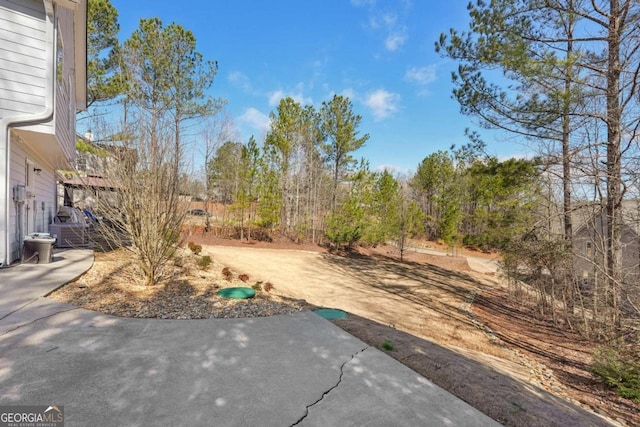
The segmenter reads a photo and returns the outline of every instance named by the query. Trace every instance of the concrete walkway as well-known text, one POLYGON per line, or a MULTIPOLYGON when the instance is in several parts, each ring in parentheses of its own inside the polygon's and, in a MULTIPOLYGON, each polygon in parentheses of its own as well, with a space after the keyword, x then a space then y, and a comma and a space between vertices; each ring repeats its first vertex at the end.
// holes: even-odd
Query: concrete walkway
POLYGON ((499 424, 376 349, 372 348, 311 312, 263 318, 188 320, 125 319, 88 311, 42 297, 90 268, 93 258, 89 251, 73 250, 56 254, 53 264, 22 266, 0 270, 0 405, 64 405, 66 425, 135 426, 157 425, 224 426, 320 426, 415 426, 491 426, 499 424))

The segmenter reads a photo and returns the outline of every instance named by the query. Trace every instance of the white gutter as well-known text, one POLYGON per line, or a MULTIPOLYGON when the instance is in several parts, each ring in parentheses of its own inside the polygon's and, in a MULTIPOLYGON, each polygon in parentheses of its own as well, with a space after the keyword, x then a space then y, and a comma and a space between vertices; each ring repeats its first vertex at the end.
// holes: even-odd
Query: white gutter
POLYGON ((0 168, 5 168, 2 174, 6 184, 0 191, 1 207, 5 216, 4 224, 0 224, 0 238, 4 242, 0 247, 0 251, 4 249, 4 253, 0 252, 0 266, 7 266, 11 263, 10 254, 10 199, 11 195, 10 174, 10 157, 11 147, 10 132, 11 128, 48 122, 53 118, 54 108, 56 73, 56 39, 53 0, 43 0, 46 13, 46 48, 47 68, 50 72, 46 79, 45 94, 45 104, 42 111, 26 115, 12 116, 0 119, 0 150, 5 149, 3 162, 0 162, 0 168))

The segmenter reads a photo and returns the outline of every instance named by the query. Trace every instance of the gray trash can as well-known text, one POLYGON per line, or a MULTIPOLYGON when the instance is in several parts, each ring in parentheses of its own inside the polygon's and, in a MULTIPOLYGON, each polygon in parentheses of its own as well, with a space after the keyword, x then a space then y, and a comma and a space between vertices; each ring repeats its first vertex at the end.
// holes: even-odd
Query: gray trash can
POLYGON ((53 259, 53 247, 56 241, 57 240, 46 233, 32 233, 25 237, 23 241, 23 248, 21 261, 33 263, 36 262, 42 264, 51 263, 53 259))

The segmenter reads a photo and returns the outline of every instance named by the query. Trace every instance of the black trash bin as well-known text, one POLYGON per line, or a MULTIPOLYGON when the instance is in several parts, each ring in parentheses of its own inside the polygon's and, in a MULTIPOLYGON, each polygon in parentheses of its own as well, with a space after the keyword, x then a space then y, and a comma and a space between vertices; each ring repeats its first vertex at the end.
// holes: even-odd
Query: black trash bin
POLYGON ((32 263, 36 262, 42 264, 51 263, 53 259, 53 247, 56 241, 56 239, 45 233, 32 233, 25 237, 23 241, 22 262, 28 262, 32 263))

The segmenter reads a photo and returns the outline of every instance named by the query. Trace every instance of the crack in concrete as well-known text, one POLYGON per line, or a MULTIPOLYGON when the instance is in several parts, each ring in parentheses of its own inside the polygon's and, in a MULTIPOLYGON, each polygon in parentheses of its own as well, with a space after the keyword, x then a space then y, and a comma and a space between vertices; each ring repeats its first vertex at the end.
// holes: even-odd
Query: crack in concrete
POLYGON ((74 307, 68 309, 57 311, 48 315, 37 318, 22 324, 18 325, 13 328, 0 332, 0 337, 8 334, 19 329, 33 324, 41 320, 47 319, 62 313, 80 309, 78 307, 74 307))
POLYGON ((338 387, 341 383, 343 378, 344 372, 344 367, 356 357, 360 354, 367 350, 370 347, 368 346, 364 348, 351 355, 351 357, 343 363, 340 367, 340 374, 337 382, 331 387, 325 391, 323 393, 317 400, 310 404, 305 407, 305 412, 303 416, 290 426, 291 427, 299 425, 309 414, 310 408, 316 405, 322 401, 327 395, 338 387))

